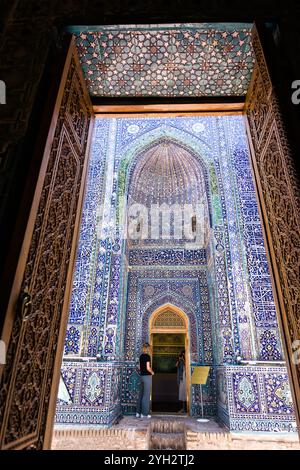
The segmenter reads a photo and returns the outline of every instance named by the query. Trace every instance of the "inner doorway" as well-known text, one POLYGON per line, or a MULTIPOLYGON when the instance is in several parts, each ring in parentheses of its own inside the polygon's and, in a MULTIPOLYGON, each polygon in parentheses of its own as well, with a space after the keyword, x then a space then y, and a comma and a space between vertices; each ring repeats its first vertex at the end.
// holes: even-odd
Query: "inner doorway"
POLYGON ((152 412, 178 412, 180 408, 179 395, 179 385, 177 377, 177 369, 176 364, 180 353, 185 351, 185 334, 163 333, 155 333, 152 338, 153 348, 152 353, 153 369, 155 373, 152 380, 152 412))
POLYGON ((153 413, 174 413, 179 411, 182 404, 179 400, 179 387, 176 363, 181 352, 185 352, 186 388, 185 392, 187 407, 187 411, 189 411, 189 398, 188 394, 189 386, 189 358, 188 335, 188 324, 186 316, 181 310, 174 306, 170 305, 166 305, 161 307, 154 312, 150 321, 150 339, 152 348, 152 359, 153 369, 155 373, 153 377, 151 399, 153 413))

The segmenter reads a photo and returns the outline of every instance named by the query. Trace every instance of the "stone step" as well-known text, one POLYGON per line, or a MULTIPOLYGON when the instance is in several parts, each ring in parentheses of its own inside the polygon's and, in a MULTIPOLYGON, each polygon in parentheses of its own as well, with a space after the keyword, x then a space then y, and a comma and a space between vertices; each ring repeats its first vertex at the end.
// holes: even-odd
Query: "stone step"
POLYGON ((152 450, 156 449, 163 450, 186 450, 186 428, 185 424, 176 420, 172 419, 157 419, 150 422, 149 431, 149 449, 152 450))
POLYGON ((181 433, 154 433, 150 436, 149 443, 149 449, 152 450, 156 449, 163 450, 173 449, 174 450, 186 450, 186 443, 185 434, 181 433))

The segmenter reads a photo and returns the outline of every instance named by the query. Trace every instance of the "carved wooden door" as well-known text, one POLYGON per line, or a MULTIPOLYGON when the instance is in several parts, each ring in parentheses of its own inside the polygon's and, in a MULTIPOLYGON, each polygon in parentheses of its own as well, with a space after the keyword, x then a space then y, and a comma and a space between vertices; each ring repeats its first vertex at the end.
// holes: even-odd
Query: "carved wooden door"
POLYGON ((86 88, 73 41, 65 65, 42 163, 40 173, 10 301, 4 332, 8 344, 6 364, 1 375, 0 407, 1 449, 46 448, 50 446, 63 345, 67 318, 69 297, 86 171, 93 116, 91 103, 86 88))
POLYGON ((285 354, 294 396, 295 413, 300 430, 300 365, 296 364, 294 350, 297 345, 296 341, 300 339, 300 277, 299 273, 300 263, 300 211, 299 190, 292 159, 277 101, 270 77, 257 30, 253 27, 253 45, 256 61, 252 78, 246 101, 247 126, 251 149, 252 159, 265 228, 267 242, 269 247, 271 264, 273 273, 273 282, 276 296, 285 354))

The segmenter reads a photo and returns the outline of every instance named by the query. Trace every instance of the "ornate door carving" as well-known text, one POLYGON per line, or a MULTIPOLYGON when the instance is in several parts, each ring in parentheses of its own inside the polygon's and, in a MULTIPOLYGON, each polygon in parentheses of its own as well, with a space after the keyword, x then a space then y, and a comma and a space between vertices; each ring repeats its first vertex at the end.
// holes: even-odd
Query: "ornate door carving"
POLYGON ((295 408, 298 424, 300 424, 300 365, 293 362, 293 342, 300 339, 300 277, 299 273, 300 263, 300 210, 299 189, 293 166, 293 162, 274 90, 271 81, 257 30, 253 28, 253 44, 256 61, 246 103, 247 125, 249 137, 254 170, 269 249, 274 281, 274 289, 276 293, 280 323, 282 328, 285 353, 291 380, 293 384, 295 403, 295 408))
POLYGON ((1 375, 0 409, 1 449, 47 448, 50 444, 64 335, 67 319, 69 295, 82 200, 93 115, 91 104, 77 57, 75 47, 72 41, 64 69, 59 92, 45 150, 41 169, 11 297, 3 336, 8 344, 7 361, 1 375))

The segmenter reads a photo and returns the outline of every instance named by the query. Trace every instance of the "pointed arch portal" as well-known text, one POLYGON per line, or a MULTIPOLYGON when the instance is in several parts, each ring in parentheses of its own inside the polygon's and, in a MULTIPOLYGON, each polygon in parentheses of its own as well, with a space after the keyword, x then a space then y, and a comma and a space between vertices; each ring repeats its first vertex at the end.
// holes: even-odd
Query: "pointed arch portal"
POLYGON ((153 312, 149 320, 149 332, 153 366, 156 371, 152 385, 152 410, 161 412, 172 411, 178 411, 181 406, 179 400, 179 385, 177 375, 176 363, 180 353, 184 351, 185 355, 185 369, 187 373, 186 380, 186 388, 185 392, 188 414, 190 410, 190 352, 189 337, 189 320, 186 314, 179 308, 174 305, 168 303, 162 305, 153 312))

